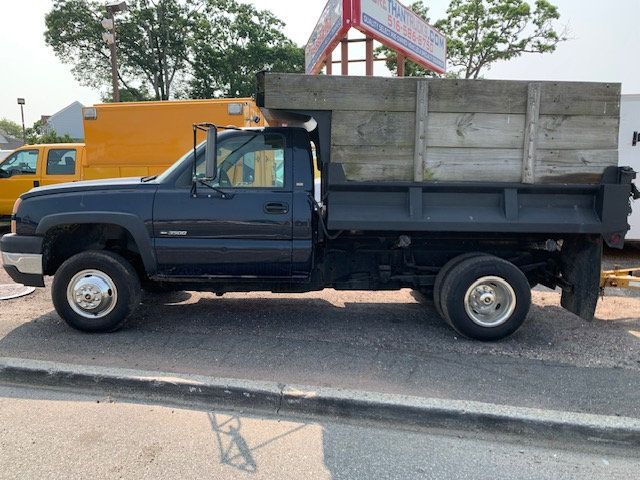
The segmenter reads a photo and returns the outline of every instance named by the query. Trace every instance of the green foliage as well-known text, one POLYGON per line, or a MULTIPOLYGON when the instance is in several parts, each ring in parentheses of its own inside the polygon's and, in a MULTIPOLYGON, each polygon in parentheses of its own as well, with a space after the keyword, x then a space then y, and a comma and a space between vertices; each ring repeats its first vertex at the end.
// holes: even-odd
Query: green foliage
POLYGON ((40 120, 35 122, 33 126, 26 129, 26 144, 43 144, 66 143, 75 143, 75 140, 67 134, 60 136, 55 131, 48 131, 44 123, 40 120))
POLYGON ((23 138, 22 137, 22 129, 21 125, 15 122, 5 118, 1 118, 0 121, 0 131, 11 137, 19 139, 23 138))
POLYGON ((558 33, 553 23, 560 18, 559 9, 546 0, 537 0, 533 9, 529 3, 523 0, 452 0, 447 12, 447 18, 435 24, 448 38, 448 53, 450 66, 464 78, 478 78, 483 69, 487 69, 497 61, 514 59, 525 53, 546 53, 555 51, 558 44, 566 39, 564 32, 558 33))
MULTIPOLYGON (((116 28, 118 55, 118 75, 122 101, 163 100, 186 94, 195 98, 225 95, 244 95, 255 90, 253 77, 256 72, 264 68, 273 68, 282 71, 301 71, 304 60, 303 50, 296 46, 281 33, 284 24, 269 12, 256 10, 253 6, 231 0, 129 0, 129 11, 116 17, 116 28)), ((52 10, 47 14, 45 39, 62 61, 72 65, 74 76, 83 84, 110 92, 103 95, 107 101, 110 97, 111 77, 109 47, 102 40, 103 28, 99 21, 106 16, 103 2, 92 0, 54 0, 52 10)))
POLYGON ((283 34, 284 23, 267 10, 258 10, 250 4, 242 4, 231 1, 209 0, 200 18, 201 27, 194 38, 193 53, 193 76, 189 83, 189 94, 194 97, 239 96, 251 96, 255 91, 255 74, 264 69, 282 72, 304 72, 304 50, 298 47, 283 34))
MULTIPOLYGON (((536 0, 533 8, 526 0, 451 0, 446 18, 438 21, 433 25, 447 37, 448 71, 447 76, 470 78, 476 78, 498 61, 512 59, 527 53, 549 53, 554 51, 559 43, 567 39, 564 31, 558 31, 555 23, 560 17, 557 7, 546 0, 536 0)), ((411 62, 406 63, 406 76, 435 76, 434 72, 430 71, 411 62)), ((428 21, 428 9, 420 0, 411 5, 412 10, 428 21)), ((396 61, 394 57, 386 63, 392 71, 396 71, 396 61)), ((382 53, 393 57, 393 51, 378 49, 382 53)))

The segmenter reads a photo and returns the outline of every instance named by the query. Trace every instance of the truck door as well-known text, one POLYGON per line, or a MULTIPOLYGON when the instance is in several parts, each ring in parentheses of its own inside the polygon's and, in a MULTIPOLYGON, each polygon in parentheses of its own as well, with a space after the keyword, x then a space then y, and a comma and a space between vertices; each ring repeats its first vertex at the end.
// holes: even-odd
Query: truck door
POLYGON ((39 168, 39 149, 34 147, 21 149, 16 151, 7 157, 0 165, 0 216, 6 216, 11 215, 13 204, 20 195, 28 191, 35 186, 39 186, 41 182, 37 171, 41 170, 41 165, 39 168))
MULTIPOLYGON (((156 252, 160 273, 175 276, 197 276, 263 278, 280 278, 291 276, 292 234, 292 182, 290 152, 286 145, 285 136, 279 133, 242 131, 221 135, 218 145, 218 173, 213 185, 218 191, 199 185, 195 197, 190 194, 191 175, 173 185, 161 185, 156 195, 153 226, 156 252)), ((200 161, 198 174, 204 171, 204 164, 200 161)))
POLYGON ((45 151, 44 167, 41 176, 43 185, 48 185, 68 182, 72 182, 78 180, 79 176, 80 153, 77 147, 48 147, 45 151))

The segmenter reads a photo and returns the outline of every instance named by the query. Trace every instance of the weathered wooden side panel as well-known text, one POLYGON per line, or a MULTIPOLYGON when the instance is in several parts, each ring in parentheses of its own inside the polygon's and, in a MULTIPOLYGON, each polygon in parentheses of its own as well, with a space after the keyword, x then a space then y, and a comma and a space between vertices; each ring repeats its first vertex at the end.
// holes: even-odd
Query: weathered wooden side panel
MULTIPOLYGON (((272 109, 368 110, 416 112, 416 82, 428 81, 429 112, 466 113, 526 113, 528 81, 490 80, 472 80, 323 76, 311 76, 292 74, 264 74, 258 89, 264 96, 264 107, 272 109)), ((580 82, 541 82, 541 94, 540 115, 592 115, 619 116, 621 85, 615 84, 580 82)))
POLYGON ((259 91, 265 108, 295 110, 332 110, 331 161, 343 164, 347 179, 359 181, 376 180, 433 181, 478 181, 544 183, 597 182, 605 168, 617 164, 620 84, 569 82, 539 82, 488 80, 470 80, 320 76, 309 76, 290 74, 267 74, 262 76, 259 91))
MULTIPOLYGON (((520 182, 523 149, 443 148, 434 147, 429 149, 423 176, 424 180, 455 181, 468 180, 468 175, 472 172, 476 181, 489 181, 520 182)), ((411 181, 413 173, 411 163, 413 156, 413 149, 407 146, 390 148, 386 147, 368 147, 345 146, 333 148, 333 161, 343 164, 348 178, 357 178, 361 175, 368 180, 394 180, 411 181)), ((538 149, 538 160, 534 174, 539 183, 550 183, 554 181, 574 183, 598 181, 599 177, 607 166, 617 165, 619 153, 615 150, 566 150, 538 149), (581 165, 578 172, 575 165, 581 165)))

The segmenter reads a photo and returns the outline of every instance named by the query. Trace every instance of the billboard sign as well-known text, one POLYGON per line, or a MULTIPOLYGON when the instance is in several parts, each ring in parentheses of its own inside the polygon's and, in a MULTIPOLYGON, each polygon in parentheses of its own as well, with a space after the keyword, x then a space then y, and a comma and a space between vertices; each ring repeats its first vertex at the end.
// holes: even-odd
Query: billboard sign
POLYGON ((308 74, 315 74, 319 73, 327 56, 330 54, 347 32, 351 26, 351 0, 329 0, 305 47, 305 72, 308 74))
POLYGON ((353 9, 352 18, 354 27, 377 40, 385 45, 398 51, 415 62, 438 73, 444 73, 446 68, 446 37, 412 11, 397 0, 353 0, 353 9))

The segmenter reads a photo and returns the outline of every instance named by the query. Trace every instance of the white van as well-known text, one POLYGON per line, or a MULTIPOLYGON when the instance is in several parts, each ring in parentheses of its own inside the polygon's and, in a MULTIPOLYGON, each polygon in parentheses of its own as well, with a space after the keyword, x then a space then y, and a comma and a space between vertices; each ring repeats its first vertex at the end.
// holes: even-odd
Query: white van
MULTIPOLYGON (((619 138, 619 166, 629 166, 639 173, 639 178, 635 180, 638 186, 640 178, 640 94, 627 95, 622 95, 621 102, 620 137, 619 138)), ((629 221, 631 229, 625 238, 629 242, 640 242, 640 200, 633 202, 633 212, 629 221)))

